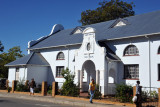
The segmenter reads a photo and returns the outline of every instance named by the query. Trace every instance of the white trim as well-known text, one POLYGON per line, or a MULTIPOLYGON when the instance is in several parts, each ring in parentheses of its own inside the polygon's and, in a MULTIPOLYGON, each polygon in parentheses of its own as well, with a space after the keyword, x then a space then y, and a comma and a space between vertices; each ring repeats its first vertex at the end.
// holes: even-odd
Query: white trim
POLYGON ((26 66, 30 65, 33 66, 31 65, 36 66, 51 66, 49 65, 43 65, 31 64, 20 64, 16 65, 4 65, 10 67, 22 66, 26 66))
POLYGON ((128 38, 137 37, 147 36, 156 35, 160 34, 160 32, 156 32, 158 33, 153 33, 140 35, 131 36, 118 38, 108 39, 100 40, 98 41, 111 40, 124 39, 128 38))
POLYGON ((44 49, 52 48, 61 47, 72 46, 77 45, 81 45, 83 43, 75 43, 77 44, 72 44, 62 45, 52 46, 48 47, 36 48, 32 49, 28 49, 26 50, 31 50, 44 49))

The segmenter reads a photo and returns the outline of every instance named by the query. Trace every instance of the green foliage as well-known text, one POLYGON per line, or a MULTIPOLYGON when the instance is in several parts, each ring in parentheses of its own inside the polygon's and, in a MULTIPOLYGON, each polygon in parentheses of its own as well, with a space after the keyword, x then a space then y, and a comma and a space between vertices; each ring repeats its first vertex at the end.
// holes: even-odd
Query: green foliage
POLYGON ((0 40, 0 51, 3 52, 4 48, 3 44, 2 44, 0 40))
POLYGON ((133 93, 133 87, 129 85, 121 84, 117 84, 116 87, 116 98, 121 102, 131 102, 132 101, 133 93))
POLYGON ((103 0, 105 1, 99 3, 100 7, 96 8, 98 9, 92 10, 87 10, 82 12, 81 15, 81 20, 79 22, 83 24, 81 25, 86 25, 102 22, 115 19, 120 18, 131 16, 132 16, 136 13, 133 10, 134 5, 133 2, 129 3, 125 2, 121 0, 109 0, 111 1, 107 0, 108 1, 103 0))
POLYGON ((7 88, 8 92, 9 93, 12 89, 13 88, 9 87, 7 88))
POLYGON ((25 85, 24 84, 24 80, 20 80, 19 82, 18 80, 16 87, 16 91, 25 92, 29 92, 29 87, 25 85))
POLYGON ((101 99, 102 94, 101 93, 99 90, 99 86, 100 85, 96 84, 96 89, 94 94, 94 98, 97 99, 101 99))
POLYGON ((147 101, 147 99, 151 99, 149 100, 154 99, 158 99, 158 93, 154 90, 150 92, 149 90, 146 90, 142 91, 142 99, 143 101, 147 101))
POLYGON ((34 89, 35 94, 36 93, 41 93, 41 89, 42 85, 40 83, 37 88, 36 86, 34 89))
POLYGON ((62 71, 62 73, 61 73, 64 78, 66 81, 64 82, 60 93, 62 94, 60 95, 71 96, 78 96, 79 94, 79 89, 74 83, 74 78, 75 76, 71 74, 71 73, 68 68, 67 69, 62 71))
POLYGON ((47 91, 48 94, 52 94, 52 86, 48 86, 47 91))
POLYGON ((19 58, 25 56, 21 53, 23 52, 19 49, 21 48, 17 46, 15 47, 14 47, 8 50, 8 53, 4 52, 0 54, 0 78, 8 78, 8 67, 5 67, 4 65, 13 61, 19 58))

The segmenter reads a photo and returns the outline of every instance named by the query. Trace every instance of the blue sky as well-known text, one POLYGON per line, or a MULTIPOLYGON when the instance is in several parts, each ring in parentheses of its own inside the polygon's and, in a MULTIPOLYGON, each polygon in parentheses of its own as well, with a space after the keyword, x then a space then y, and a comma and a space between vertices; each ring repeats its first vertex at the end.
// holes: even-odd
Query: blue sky
MULTIPOLYGON (((0 0, 0 40, 4 46, 5 48, 5 52, 14 46, 20 46, 24 54, 27 54, 27 47, 28 41, 33 40, 35 40, 41 37, 41 36, 45 36, 49 34, 54 24, 61 24, 63 25, 65 29, 73 28, 81 25, 78 21, 81 17, 81 12, 86 10, 89 9, 95 9, 98 7, 98 3, 104 0, 0 0)), ((134 12, 135 10, 136 15, 154 11, 159 10, 160 10, 160 0, 123 0, 126 1, 131 2, 133 1, 135 5, 134 12)))

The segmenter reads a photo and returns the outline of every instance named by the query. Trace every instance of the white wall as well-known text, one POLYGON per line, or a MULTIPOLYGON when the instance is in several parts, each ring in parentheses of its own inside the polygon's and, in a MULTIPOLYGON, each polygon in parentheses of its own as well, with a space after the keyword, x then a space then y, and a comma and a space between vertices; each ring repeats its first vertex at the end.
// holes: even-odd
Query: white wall
POLYGON ((21 68, 19 68, 19 81, 26 81, 27 79, 27 68, 23 67, 21 68))
MULTIPOLYGON (((150 86, 149 79, 150 75, 149 74, 149 45, 148 38, 144 37, 138 37, 140 38, 125 39, 121 40, 107 41, 107 43, 109 46, 116 54, 121 59, 123 64, 139 64, 139 79, 143 87, 148 87, 150 86), (132 44, 136 46, 138 48, 139 52, 139 56, 123 56, 124 49, 131 44, 132 44)), ((151 40, 154 40, 150 42, 151 52, 151 76, 152 80, 151 87, 156 87, 160 86, 160 82, 158 80, 157 82, 158 76, 158 63, 160 63, 160 55, 157 55, 158 49, 158 48, 160 45, 160 38, 159 36, 155 37, 156 36, 151 36, 151 40)), ((133 80, 125 79, 125 82, 128 84, 135 85, 137 80, 133 80)), ((124 73, 122 65, 119 65, 119 70, 118 72, 124 73)), ((122 75, 120 74, 119 74, 117 75, 122 75)))
POLYGON ((60 89, 62 85, 65 80, 66 79, 62 78, 56 77, 56 66, 64 66, 66 68, 68 67, 70 71, 74 74, 75 68, 75 62, 72 60, 74 60, 75 52, 80 46, 81 45, 76 45, 78 46, 66 47, 61 47, 57 48, 45 49, 40 51, 43 57, 47 60, 50 65, 50 71, 51 69, 50 76, 48 79, 51 78, 51 80, 47 80, 51 82, 50 83, 54 81, 58 82, 59 87, 60 89), (57 55, 59 52, 63 52, 65 56, 65 60, 56 60, 57 55), (55 79, 52 79, 53 78, 55 79))
POLYGON ((16 68, 9 67, 8 77, 9 83, 9 87, 12 87, 12 81, 15 80, 15 76, 16 68))

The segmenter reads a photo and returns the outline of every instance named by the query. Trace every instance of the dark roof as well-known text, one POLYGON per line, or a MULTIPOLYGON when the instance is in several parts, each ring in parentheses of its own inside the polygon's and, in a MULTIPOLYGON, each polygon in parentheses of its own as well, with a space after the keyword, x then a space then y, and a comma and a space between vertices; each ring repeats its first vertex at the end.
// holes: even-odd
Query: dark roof
MULTIPOLYGON (((160 11, 154 11, 156 12, 152 12, 140 15, 137 15, 129 17, 123 18, 128 24, 126 26, 116 27, 111 28, 111 26, 118 20, 113 20, 99 23, 95 24, 88 25, 86 26, 81 26, 84 28, 88 27, 92 27, 96 29, 96 39, 97 41, 113 39, 120 38, 126 38, 134 36, 138 36, 137 37, 140 35, 156 33, 160 33, 160 25, 159 21, 160 17, 160 11)), ((59 46, 74 44, 81 44, 83 39, 83 34, 80 33, 71 35, 71 32, 73 32, 75 28, 71 29, 69 29, 60 31, 50 36, 44 40, 29 48, 30 49, 36 49, 52 47, 59 46)))
POLYGON ((5 65, 6 66, 14 66, 29 65, 38 65, 49 66, 49 64, 40 53, 32 53, 28 55, 27 55, 12 62, 5 65))

